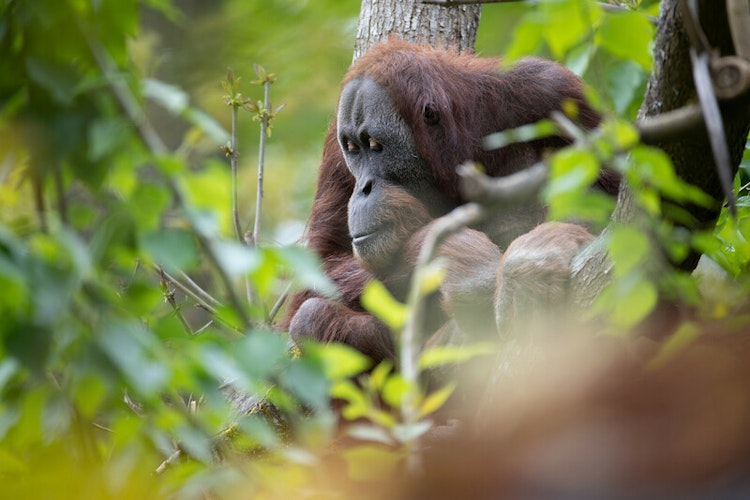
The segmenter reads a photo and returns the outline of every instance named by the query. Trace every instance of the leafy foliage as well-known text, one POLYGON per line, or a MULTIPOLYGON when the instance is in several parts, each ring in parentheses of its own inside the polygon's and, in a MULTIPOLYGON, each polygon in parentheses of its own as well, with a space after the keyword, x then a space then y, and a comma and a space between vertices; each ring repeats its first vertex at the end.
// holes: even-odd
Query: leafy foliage
MULTIPOLYGON (((348 479, 368 481, 401 466, 412 443, 433 426, 432 417, 457 389, 452 378, 428 390, 387 363, 372 368, 366 358, 341 345, 306 345, 300 350, 271 326, 277 301, 290 285, 333 292, 313 255, 298 247, 244 244, 232 232, 232 173, 220 150, 232 136, 218 83, 227 66, 262 55, 264 65, 281 75, 274 87, 288 104, 273 125, 278 146, 268 156, 284 164, 301 163, 297 173, 316 163, 325 123, 335 103, 339 75, 347 61, 358 1, 341 7, 338 2, 221 2, 220 15, 193 22, 194 33, 162 34, 166 41, 186 41, 190 48, 155 69, 152 33, 140 29, 141 19, 189 21, 167 0, 132 1, 8 0, 0 6, 0 340, 0 471, 8 497, 193 497, 234 492, 283 496, 303 486, 331 484, 340 471, 321 468, 321 456, 338 435, 332 397, 345 418, 356 420, 349 435, 365 445, 349 448, 343 455, 348 479), (325 22, 304 24, 304 31, 329 31, 340 48, 334 58, 319 46, 321 37, 292 34, 269 22, 272 14, 288 23, 302 23, 315 7, 325 22), (325 53, 312 71, 301 51, 325 53), (159 79, 165 71, 184 77, 179 85, 159 79), (263 47, 249 57, 243 35, 263 47), (166 109, 168 126, 152 128, 161 111, 166 109), (329 89, 323 98, 313 80, 329 89)), ((750 253, 750 157, 747 153, 736 181, 739 212, 736 220, 724 213, 715 231, 690 233, 664 222, 663 211, 684 202, 711 203, 698 189, 679 180, 664 153, 639 145, 631 125, 650 69, 653 28, 644 14, 654 14, 659 2, 630 2, 634 12, 611 14, 588 0, 554 0, 537 4, 504 4, 486 8, 479 48, 507 47, 508 60, 535 52, 560 59, 592 85, 592 99, 609 112, 601 129, 549 159, 553 178, 545 194, 554 218, 576 218, 603 227, 613 204, 585 189, 604 164, 621 171, 645 217, 639 224, 613 227, 607 243, 614 269, 612 283, 595 310, 619 327, 628 327, 651 311, 659 294, 671 293, 699 306, 709 318, 726 318, 747 294, 750 253), (693 248, 707 254, 726 274, 694 278, 664 270, 660 258, 678 260, 693 248), (513 29, 491 29, 500 18, 513 22, 513 29)), ((239 128, 256 133, 263 109, 262 89, 231 74, 224 89, 233 108, 248 108, 254 113, 240 113, 239 128)), ((494 344, 433 347, 418 356, 418 374, 496 352, 494 344)), ((363 298, 369 308, 396 331, 404 327, 413 311, 392 299, 382 285, 372 284, 363 298)), ((552 133, 556 125, 548 121, 487 139, 496 145, 552 133)), ((444 275, 438 264, 428 268, 420 285, 422 294, 435 289, 444 275)), ((268 200, 290 198, 288 180, 271 182, 268 200)), ((312 174, 293 176, 311 199, 312 174)), ((261 84, 274 77, 258 66, 256 72, 261 84)), ((251 168, 239 163, 240 185, 251 168)), ((255 158, 254 143, 243 158, 255 158)), ((680 340, 695 333, 686 327, 680 340)))

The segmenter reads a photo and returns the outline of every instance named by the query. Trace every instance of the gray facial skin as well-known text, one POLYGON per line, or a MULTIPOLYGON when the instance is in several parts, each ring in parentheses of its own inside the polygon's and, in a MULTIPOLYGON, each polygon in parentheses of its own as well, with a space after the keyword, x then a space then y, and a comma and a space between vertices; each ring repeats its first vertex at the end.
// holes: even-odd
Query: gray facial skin
POLYGON ((395 108, 386 88, 367 78, 351 80, 342 90, 337 117, 339 142, 342 148, 347 165, 356 180, 356 185, 349 202, 348 223, 355 253, 367 263, 386 255, 395 256, 400 242, 393 239, 403 237, 393 233, 399 215, 393 207, 396 197, 403 203, 406 198, 413 198, 414 203, 421 203, 432 216, 441 215, 432 211, 447 204, 437 189, 428 164, 417 153, 412 133, 395 108))

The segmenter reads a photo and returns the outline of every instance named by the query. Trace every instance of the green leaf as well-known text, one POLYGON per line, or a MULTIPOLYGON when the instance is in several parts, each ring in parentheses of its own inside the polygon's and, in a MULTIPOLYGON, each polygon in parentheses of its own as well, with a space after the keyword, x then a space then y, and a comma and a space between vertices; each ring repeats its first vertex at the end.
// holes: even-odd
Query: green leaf
POLYGON ((569 147, 561 150, 552 157, 550 164, 550 181, 545 191, 545 198, 551 202, 556 197, 564 194, 575 193, 588 189, 595 181, 599 174, 599 161, 592 152, 582 148, 574 147, 569 147))
POLYGON ((254 439, 262 446, 268 449, 275 449, 281 446, 282 444, 276 431, 265 418, 258 415, 244 415, 238 422, 240 429, 254 439))
POLYGON ((25 276, 18 267, 7 259, 0 253, 0 288, 5 292, 0 295, 0 312, 6 319, 6 325, 0 326, 1 333, 9 321, 9 319, 21 315, 30 305, 30 301, 28 285, 25 276))
POLYGON ((445 279, 447 272, 445 259, 437 258, 419 270, 417 284, 421 296, 427 296, 437 291, 445 279))
POLYGON ((554 122, 545 119, 535 123, 522 126, 496 133, 490 134, 483 139, 483 146, 487 149, 499 149, 511 144, 530 141, 544 138, 552 136, 558 133, 558 128, 554 122))
POLYGON ((281 370, 289 363, 290 359, 288 352, 288 337, 273 332, 255 331, 243 338, 235 348, 237 359, 242 360, 241 368, 251 377, 265 378, 281 370))
POLYGON ((505 62, 509 63, 529 54, 535 53, 543 40, 544 25, 535 15, 528 15, 523 17, 515 28, 513 37, 510 45, 505 52, 505 62))
POLYGON ((635 271, 639 271, 642 262, 651 256, 651 245, 648 239, 643 232, 632 226, 621 226, 614 229, 609 241, 609 252, 611 257, 615 264, 614 270, 617 276, 622 276, 635 271))
POLYGON ((265 259, 261 252, 244 244, 234 241, 222 240, 224 241, 213 241, 212 245, 220 264, 229 276, 242 276, 249 273, 254 273, 262 267, 265 259))
POLYGON ((604 132, 602 139, 604 139, 614 150, 630 150, 639 143, 639 136, 637 128, 631 123, 627 121, 616 119, 607 119, 602 123, 601 128, 604 132))
POLYGON ((95 374, 93 373, 83 373, 81 377, 75 383, 73 389, 73 398, 77 409, 83 417, 89 419, 93 418, 105 400, 107 393, 107 386, 102 379, 100 375, 95 374))
POLYGON ((142 83, 142 91, 144 96, 153 100, 175 115, 179 115, 188 108, 189 100, 189 96, 185 91, 176 86, 151 78, 145 78, 142 83))
POLYGON ((71 104, 77 93, 76 86, 78 76, 72 64, 48 60, 44 61, 33 57, 26 57, 26 67, 29 75, 33 81, 41 87, 46 89, 58 104, 67 106, 71 104))
POLYGON ((348 449, 342 453, 347 464, 347 477, 356 481, 374 481, 380 478, 390 477, 401 460, 400 454, 378 447, 367 445, 348 449))
POLYGON ((569 53, 566 59, 565 66, 578 76, 581 77, 585 74, 596 51, 596 45, 590 44, 583 44, 572 49, 569 53))
POLYGON ((566 53, 586 38, 590 36, 601 13, 600 9, 587 0, 559 0, 542 3, 539 7, 539 12, 543 19, 544 28, 542 32, 545 40, 550 48, 555 59, 562 60, 566 53))
POLYGON ((230 133, 222 127, 220 123, 215 120, 208 114, 198 109, 188 108, 183 113, 184 118, 197 127, 209 137, 217 144, 226 144, 230 139, 230 133))
POLYGON ((153 262, 171 272, 182 270, 190 270, 198 264, 198 253, 192 233, 186 230, 174 228, 168 228, 157 231, 146 232, 141 239, 141 246, 153 262))
POLYGON ((392 407, 397 408, 401 407, 404 397, 415 388, 398 373, 395 373, 386 379, 383 386, 382 395, 384 401, 392 407))
POLYGON ((395 300, 382 283, 378 281, 374 280, 367 284, 362 294, 361 301, 366 310, 370 312, 381 320, 394 331, 400 331, 403 327, 406 321, 407 315, 407 307, 395 300))
POLYGON ((607 92, 613 102, 616 113, 622 115, 627 111, 634 99, 642 97, 642 85, 645 80, 645 74, 638 65, 632 61, 626 60, 613 65, 607 68, 605 76, 607 92))
POLYGON ((0 361, 0 394, 2 394, 6 386, 19 371, 21 367, 17 359, 11 358, 6 358, 0 361))
POLYGON ((683 323, 674 334, 670 335, 662 345, 657 354, 649 362, 649 367, 659 367, 674 357, 678 353, 697 339, 701 334, 701 329, 696 323, 683 323))
POLYGON ((421 404, 419 416, 422 418, 440 409, 453 393, 457 384, 453 382, 428 395, 421 404))
POLYGON ((640 13, 634 12, 628 12, 605 16, 596 36, 596 43, 603 47, 617 57, 634 61, 646 72, 650 72, 652 65, 652 54, 651 50, 655 29, 647 17, 640 13))
POLYGON ((342 415, 349 420, 353 420, 364 417, 368 414, 369 406, 366 398, 362 390, 358 387, 349 379, 345 379, 334 383, 331 388, 331 397, 341 399, 347 402, 342 411, 342 415))
POLYGON ((376 391, 381 391, 392 372, 393 366, 392 362, 388 360, 384 360, 373 369, 369 377, 369 385, 376 391))
POLYGON ((140 395, 148 397, 157 395, 162 391, 169 379, 169 367, 155 358, 153 350, 158 344, 152 334, 139 324, 121 320, 111 319, 105 332, 103 330, 97 339, 99 345, 109 358, 120 370, 130 385, 137 390, 140 395))
POLYGON ((611 319, 613 323, 624 328, 629 328, 636 325, 652 311, 656 304, 658 299, 658 294, 655 286, 650 282, 636 275, 617 283, 616 299, 617 303, 611 319))
POLYGON ((317 255, 305 248, 297 246, 281 247, 275 250, 286 267, 293 275, 295 279, 302 288, 316 290, 316 292, 327 297, 332 297, 336 293, 337 289, 333 283, 321 269, 320 260, 317 255))
POLYGON ((419 358, 419 367, 423 370, 431 369, 450 364, 462 363, 475 357, 494 353, 496 350, 496 345, 487 342, 464 345, 440 345, 431 347, 422 353, 419 358))
POLYGON ((170 201, 169 195, 164 188, 149 182, 141 182, 135 185, 127 207, 131 212, 133 217, 138 223, 139 229, 149 231, 157 231, 160 225, 162 219, 162 215, 169 205, 170 201))
POLYGON ((185 172, 187 165, 183 159, 175 155, 162 155, 157 157, 155 162, 158 169, 169 177, 174 177, 185 172))
POLYGON ((102 118, 91 123, 88 130, 88 159, 94 163, 121 149, 130 135, 130 130, 126 122, 119 118, 102 118))
POLYGON ((4 475, 11 475, 24 474, 28 473, 28 466, 26 462, 12 453, 3 448, 0 448, 0 473, 4 475))
POLYGON ((305 348, 307 355, 315 356, 322 360, 326 376, 332 380, 336 380, 353 377, 360 374, 368 368, 371 364, 371 359, 355 349, 340 343, 328 343, 322 344, 312 343, 305 348))
POLYGON ((697 187, 686 183, 676 175, 670 158, 662 149, 644 146, 637 146, 631 152, 631 157, 637 168, 642 180, 655 187, 665 196, 678 202, 689 201, 705 207, 711 207, 716 203, 713 199, 697 187))
POLYGON ((212 375, 218 382, 229 382, 234 386, 244 390, 251 390, 251 385, 249 382, 249 378, 232 357, 217 346, 207 345, 197 352, 197 358, 207 373, 212 375))
POLYGON ((280 381, 287 390, 298 398, 302 403, 319 411, 327 409, 330 404, 329 395, 330 387, 330 383, 325 376, 322 366, 312 360, 304 358, 299 358, 290 363, 280 375, 280 381))
POLYGON ((187 424, 177 425, 174 431, 181 448, 187 452, 189 456, 207 464, 211 463, 213 459, 213 447, 210 437, 204 432, 192 425, 187 424))

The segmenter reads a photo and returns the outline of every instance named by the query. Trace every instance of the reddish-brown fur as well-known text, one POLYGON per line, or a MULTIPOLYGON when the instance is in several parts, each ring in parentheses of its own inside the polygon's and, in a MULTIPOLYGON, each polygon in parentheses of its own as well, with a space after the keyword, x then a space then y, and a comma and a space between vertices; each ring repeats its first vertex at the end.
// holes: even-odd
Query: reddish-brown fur
MULTIPOLYGON (((396 109, 413 134, 418 152, 425 159, 442 194, 456 207, 463 202, 458 190, 456 166, 467 160, 479 161, 491 176, 505 175, 524 168, 541 157, 545 150, 562 146, 567 142, 559 136, 512 146, 489 152, 482 147, 482 139, 488 134, 544 119, 566 101, 574 102, 579 113, 575 118, 583 127, 594 127, 600 118, 584 101, 580 79, 560 66, 540 59, 526 59, 509 71, 500 70, 500 61, 413 45, 396 39, 392 39, 374 47, 354 63, 345 76, 343 84, 365 76, 386 87, 396 109), (430 127, 430 117, 440 119, 440 127, 430 127)), ((387 337, 387 330, 383 324, 363 311, 360 296, 364 286, 374 276, 359 265, 354 257, 347 222, 347 203, 354 189, 354 178, 348 170, 336 136, 336 123, 332 123, 326 139, 315 198, 308 226, 307 245, 322 259, 324 270, 337 286, 340 293, 338 300, 343 307, 334 312, 327 306, 317 312, 311 307, 305 308, 305 314, 294 316, 306 300, 317 295, 311 291, 304 291, 293 296, 282 327, 289 327, 293 320, 302 323, 320 339, 345 342, 359 348, 371 342, 352 339, 352 314, 365 336, 376 330, 387 337)), ((600 184, 610 193, 617 184, 611 178, 601 177, 600 184)), ((392 345, 382 345, 377 350, 380 354, 392 351, 392 345)), ((510 241, 496 241, 501 247, 510 241)))

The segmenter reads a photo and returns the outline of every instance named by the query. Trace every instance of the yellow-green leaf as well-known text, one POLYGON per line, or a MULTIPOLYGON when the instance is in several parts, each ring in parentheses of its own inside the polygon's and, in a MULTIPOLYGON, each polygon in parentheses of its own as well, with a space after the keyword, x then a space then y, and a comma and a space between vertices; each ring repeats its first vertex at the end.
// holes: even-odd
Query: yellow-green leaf
POLYGON ((407 308, 393 297, 381 282, 377 281, 371 281, 364 289, 361 300, 364 307, 370 312, 381 320, 394 331, 400 331, 403 327, 405 323, 407 315, 407 308))
POLYGON ((435 346, 430 348, 422 353, 419 359, 419 367, 424 370, 446 365, 463 362, 477 356, 490 354, 495 351, 495 345, 489 342, 483 342, 467 345, 462 345, 458 346, 452 345, 435 346))
POLYGON ((428 415, 440 409, 452 394, 456 387, 456 383, 453 382, 432 393, 425 398, 420 408, 420 418, 428 415))

